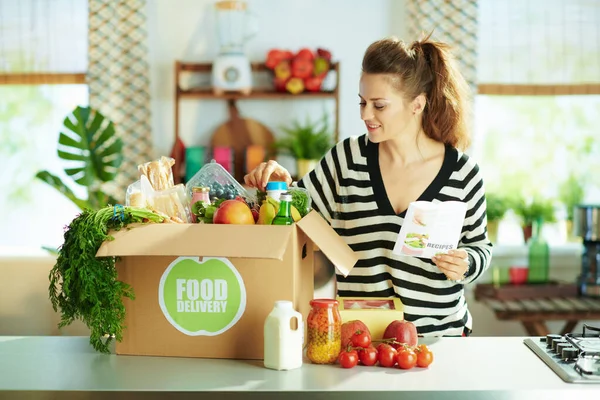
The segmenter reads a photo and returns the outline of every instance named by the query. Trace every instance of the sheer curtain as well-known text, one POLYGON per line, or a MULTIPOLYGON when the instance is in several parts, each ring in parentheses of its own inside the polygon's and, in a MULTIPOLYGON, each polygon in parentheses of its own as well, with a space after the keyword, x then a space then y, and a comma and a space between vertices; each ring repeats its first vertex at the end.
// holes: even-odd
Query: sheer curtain
POLYGON ((117 130, 124 142, 124 160, 119 174, 112 187, 107 188, 115 198, 125 202, 125 190, 128 185, 138 179, 137 165, 153 158, 152 147, 149 76, 149 67, 147 59, 146 0, 89 0, 88 73, 89 95, 90 106, 98 110, 114 122, 117 130))

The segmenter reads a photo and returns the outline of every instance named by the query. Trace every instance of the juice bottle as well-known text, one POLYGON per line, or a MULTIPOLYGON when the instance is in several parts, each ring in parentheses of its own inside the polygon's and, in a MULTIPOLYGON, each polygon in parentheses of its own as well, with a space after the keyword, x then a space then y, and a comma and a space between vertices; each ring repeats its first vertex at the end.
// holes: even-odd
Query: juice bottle
POLYGON ((278 214, 274 218, 271 225, 290 225, 294 223, 291 213, 291 205, 292 197, 289 193, 284 193, 280 195, 280 201, 278 214))

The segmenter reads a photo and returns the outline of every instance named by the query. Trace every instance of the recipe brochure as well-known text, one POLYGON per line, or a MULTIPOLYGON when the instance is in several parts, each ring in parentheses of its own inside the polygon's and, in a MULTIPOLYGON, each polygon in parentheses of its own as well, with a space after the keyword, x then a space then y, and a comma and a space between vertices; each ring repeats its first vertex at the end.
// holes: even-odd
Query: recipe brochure
POLYGON ((447 254, 449 250, 456 249, 460 238, 467 208, 466 202, 452 201, 435 203, 422 201, 410 202, 405 218, 394 247, 393 253, 399 255, 406 255, 423 258, 428 258, 441 253, 447 254))

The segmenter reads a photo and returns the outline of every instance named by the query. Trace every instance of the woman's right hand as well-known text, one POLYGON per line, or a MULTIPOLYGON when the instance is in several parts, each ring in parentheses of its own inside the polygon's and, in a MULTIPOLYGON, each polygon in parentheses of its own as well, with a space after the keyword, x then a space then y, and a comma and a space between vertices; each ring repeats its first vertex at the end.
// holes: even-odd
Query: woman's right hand
POLYGON ((267 162, 263 162, 248 174, 244 176, 244 180, 247 185, 261 190, 265 190, 266 184, 270 181, 284 181, 289 185, 293 182, 289 172, 274 160, 270 160, 267 162))

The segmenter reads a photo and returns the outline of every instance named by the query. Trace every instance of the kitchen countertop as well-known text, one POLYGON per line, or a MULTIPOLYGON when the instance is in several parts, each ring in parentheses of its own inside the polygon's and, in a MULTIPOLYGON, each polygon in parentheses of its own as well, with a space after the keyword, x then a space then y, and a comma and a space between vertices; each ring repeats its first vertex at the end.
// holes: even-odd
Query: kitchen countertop
POLYGON ((81 399, 111 398, 144 399, 166 398, 173 399, 202 398, 201 393, 224 399, 280 399, 285 391, 285 399, 306 398, 317 399, 328 398, 349 400, 373 398, 380 399, 530 399, 542 400, 571 398, 586 399, 600 398, 600 384, 566 384, 528 348, 520 337, 482 337, 430 339, 425 341, 434 353, 434 363, 427 369, 416 368, 407 371, 377 367, 359 366, 348 370, 338 367, 306 364, 300 369, 289 371, 275 371, 264 368, 261 361, 219 360, 184 358, 111 355, 99 354, 90 347, 88 337, 0 337, 0 399, 40 398, 81 399))

